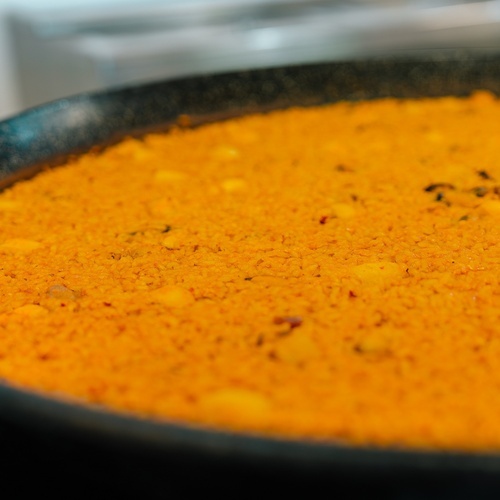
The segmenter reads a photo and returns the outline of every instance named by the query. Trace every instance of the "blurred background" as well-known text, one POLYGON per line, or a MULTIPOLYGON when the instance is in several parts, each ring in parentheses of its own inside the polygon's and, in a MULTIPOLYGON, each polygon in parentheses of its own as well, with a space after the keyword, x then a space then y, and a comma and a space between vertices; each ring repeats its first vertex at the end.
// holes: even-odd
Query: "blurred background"
POLYGON ((354 59, 400 54, 410 57, 427 52, 449 53, 466 47, 481 51, 500 51, 500 1, 388 0, 0 0, 0 119, 41 103, 80 92, 195 74, 298 63, 354 59))

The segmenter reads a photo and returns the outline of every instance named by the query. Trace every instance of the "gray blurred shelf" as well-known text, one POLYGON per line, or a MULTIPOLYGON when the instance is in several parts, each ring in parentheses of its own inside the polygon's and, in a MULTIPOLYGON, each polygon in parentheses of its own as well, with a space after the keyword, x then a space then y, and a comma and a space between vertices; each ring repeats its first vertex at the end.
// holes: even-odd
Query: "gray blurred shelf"
POLYGON ((410 1, 244 0, 218 0, 214 1, 186 0, 137 4, 129 2, 119 9, 112 7, 47 10, 19 10, 10 17, 10 26, 19 69, 19 89, 23 106, 27 107, 76 93, 156 80, 197 74, 311 62, 329 61, 462 48, 500 50, 500 0, 467 2, 433 1, 410 1))

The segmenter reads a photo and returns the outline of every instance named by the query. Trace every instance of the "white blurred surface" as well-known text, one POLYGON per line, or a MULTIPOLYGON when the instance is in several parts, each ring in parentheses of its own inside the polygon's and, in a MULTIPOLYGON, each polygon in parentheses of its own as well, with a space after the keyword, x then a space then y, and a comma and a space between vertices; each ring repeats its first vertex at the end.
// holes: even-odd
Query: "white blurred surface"
POLYGON ((11 12, 19 10, 28 10, 32 12, 39 11, 46 11, 47 9, 68 8, 83 8, 101 7, 104 5, 111 7, 118 7, 131 4, 137 5, 137 0, 0 0, 0 120, 4 119, 20 111, 25 107, 22 101, 19 90, 19 85, 17 81, 15 63, 11 40, 9 35, 7 23, 7 17, 11 12))
POLYGON ((21 106, 20 100, 17 94, 12 57, 12 52, 7 30, 5 14, 7 10, 6 4, 6 0, 0 0, 0 120, 7 116, 16 112, 21 106))
POLYGON ((0 119, 24 108, 76 93, 173 77, 285 64, 369 57, 380 55, 469 48, 500 51, 500 0, 470 1, 436 0, 0 0, 0 119), (11 37, 7 37, 5 13, 9 14, 11 37))

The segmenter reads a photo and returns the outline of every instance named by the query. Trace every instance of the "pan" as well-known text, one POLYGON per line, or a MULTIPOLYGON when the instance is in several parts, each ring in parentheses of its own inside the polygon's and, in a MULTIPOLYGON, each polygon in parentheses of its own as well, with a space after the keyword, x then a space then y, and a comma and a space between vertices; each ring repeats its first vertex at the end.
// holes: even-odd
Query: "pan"
MULTIPOLYGON (((2 381, 0 385, 0 435, 5 459, 2 464, 6 482, 22 471, 26 479, 13 483, 19 488, 37 492, 42 487, 67 489, 65 478, 73 489, 161 498, 171 494, 183 496, 189 493, 269 493, 275 490, 283 494, 320 487, 325 494, 339 495, 341 491, 350 491, 347 497, 404 498, 497 498, 500 493, 500 455, 496 453, 471 453, 374 448, 254 436, 161 422, 110 412, 97 407, 78 405, 56 397, 30 392, 2 381)), ((494 54, 453 52, 433 55, 274 68, 226 74, 198 76, 67 98, 33 109, 0 123, 0 189, 29 176, 48 165, 57 165, 70 156, 114 143, 124 136, 138 136, 152 130, 166 130, 187 114, 191 127, 249 113, 296 106, 307 106, 342 100, 370 99, 387 96, 406 97, 465 95, 478 88, 500 94, 500 57, 494 54)))

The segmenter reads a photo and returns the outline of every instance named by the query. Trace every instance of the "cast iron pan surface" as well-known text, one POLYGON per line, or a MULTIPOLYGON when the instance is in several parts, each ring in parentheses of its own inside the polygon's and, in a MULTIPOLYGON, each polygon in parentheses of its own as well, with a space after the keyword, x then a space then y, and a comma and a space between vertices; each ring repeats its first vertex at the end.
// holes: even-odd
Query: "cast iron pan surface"
MULTIPOLYGON (((500 494, 500 455, 348 447, 343 445, 274 439, 158 422, 71 403, 18 389, 5 382, 0 384, 0 450, 3 485, 11 483, 20 492, 81 492, 101 494, 133 494, 145 498, 215 492, 235 495, 304 492, 320 489, 331 496, 410 499, 427 498, 498 498, 500 494)), ((451 95, 465 95, 476 89, 488 89, 500 95, 500 57, 462 53, 423 59, 381 60, 290 67, 193 78, 150 84, 103 93, 82 95, 54 102, 26 112, 0 124, 0 188, 32 175, 43 166, 59 164, 69 156, 112 143, 127 135, 140 135, 149 130, 168 129, 182 115, 189 115, 192 126, 246 113, 300 105, 314 105, 343 99, 356 100, 386 96, 409 97, 451 95)))

